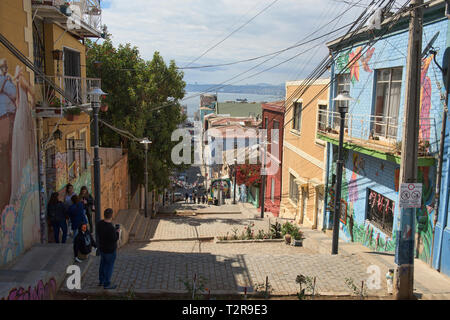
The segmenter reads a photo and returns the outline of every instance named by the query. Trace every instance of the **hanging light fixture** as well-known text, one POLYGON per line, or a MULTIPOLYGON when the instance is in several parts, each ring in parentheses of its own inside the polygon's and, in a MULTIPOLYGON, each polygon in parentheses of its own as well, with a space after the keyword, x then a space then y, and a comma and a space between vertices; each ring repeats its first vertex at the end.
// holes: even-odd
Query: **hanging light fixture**
POLYGON ((54 141, 55 140, 61 140, 62 138, 62 133, 59 129, 59 127, 53 134, 54 141))

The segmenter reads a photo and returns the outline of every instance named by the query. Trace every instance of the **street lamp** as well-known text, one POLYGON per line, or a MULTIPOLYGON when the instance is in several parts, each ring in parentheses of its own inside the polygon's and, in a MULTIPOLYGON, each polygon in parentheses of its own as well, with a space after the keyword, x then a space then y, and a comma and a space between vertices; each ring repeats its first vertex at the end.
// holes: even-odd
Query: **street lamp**
POLYGON ((236 180, 237 172, 237 166, 236 168, 237 162, 237 158, 235 158, 233 159, 234 163, 234 185, 233 200, 233 204, 236 204, 236 190, 237 178, 236 180))
POLYGON ((332 254, 338 254, 339 228, 339 222, 341 203, 341 190, 342 184, 343 162, 343 150, 344 130, 346 113, 348 112, 348 102, 355 100, 349 95, 348 91, 342 91, 337 97, 332 100, 339 102, 338 108, 340 115, 340 126, 339 141, 338 156, 336 174, 336 188, 335 201, 334 220, 333 225, 332 248, 332 254))
MULTIPOLYGON (((98 119, 100 104, 100 97, 107 94, 98 87, 94 87, 89 93, 91 105, 93 110, 94 119, 94 181, 95 197, 94 201, 95 205, 95 227, 100 220, 101 214, 100 173, 99 143, 99 128, 98 119)), ((98 234, 95 229, 95 234, 98 242, 98 234)))
POLYGON ((147 200, 148 194, 148 166, 147 159, 148 149, 148 145, 152 143, 148 138, 145 138, 140 141, 141 144, 144 144, 145 150, 145 183, 144 208, 145 215, 146 219, 148 215, 148 198, 147 200))

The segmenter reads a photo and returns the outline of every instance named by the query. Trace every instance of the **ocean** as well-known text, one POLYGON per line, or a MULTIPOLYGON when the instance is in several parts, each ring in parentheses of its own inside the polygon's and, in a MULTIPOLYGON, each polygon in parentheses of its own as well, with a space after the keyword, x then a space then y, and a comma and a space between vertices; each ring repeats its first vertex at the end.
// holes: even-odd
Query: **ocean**
MULTIPOLYGON (((234 101, 237 99, 246 99, 250 102, 270 102, 282 100, 284 99, 284 96, 264 95, 259 94, 235 93, 228 93, 218 92, 217 94, 219 102, 234 101)), ((200 102, 200 92, 187 92, 185 97, 195 96, 192 98, 181 101, 181 105, 187 105, 188 119, 192 120, 194 116, 194 113, 198 110, 200 102)))

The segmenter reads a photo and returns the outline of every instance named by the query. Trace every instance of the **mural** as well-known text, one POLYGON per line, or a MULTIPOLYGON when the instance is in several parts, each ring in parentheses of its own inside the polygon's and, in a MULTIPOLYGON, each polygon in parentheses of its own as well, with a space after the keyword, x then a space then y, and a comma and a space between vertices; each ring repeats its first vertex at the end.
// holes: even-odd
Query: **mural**
POLYGON ((422 193, 422 207, 416 210, 416 232, 418 236, 417 255, 420 259, 428 263, 431 255, 433 231, 434 200, 435 171, 434 167, 418 167, 418 182, 423 184, 422 193))
POLYGON ((338 73, 349 71, 350 73, 350 78, 353 84, 357 81, 359 81, 360 69, 360 64, 365 71, 370 73, 374 71, 369 67, 369 62, 371 59, 376 48, 371 48, 366 51, 364 55, 362 55, 362 47, 356 47, 353 51, 349 50, 339 55, 336 60, 336 64, 338 69, 338 73))
POLYGON ((430 142, 431 123, 430 120, 431 98, 431 94, 432 90, 431 81, 427 74, 430 64, 433 60, 433 56, 431 56, 422 60, 421 75, 421 84, 420 99, 421 103, 420 110, 420 116, 421 120, 419 134, 419 140, 430 142))
POLYGON ((23 287, 17 288, 12 289, 9 294, 7 298, 3 298, 0 300, 52 300, 56 296, 57 290, 57 286, 55 278, 51 278, 45 285, 41 279, 38 283, 34 288, 28 287, 27 291, 23 287))
POLYGON ((9 67, 6 59, 0 59, 0 164, 3 173, 0 177, 0 244, 0 265, 7 263, 33 244, 40 241, 39 199, 37 155, 35 132, 35 126, 31 113, 31 109, 34 104, 33 93, 21 66, 16 66, 14 77, 8 73, 9 67))

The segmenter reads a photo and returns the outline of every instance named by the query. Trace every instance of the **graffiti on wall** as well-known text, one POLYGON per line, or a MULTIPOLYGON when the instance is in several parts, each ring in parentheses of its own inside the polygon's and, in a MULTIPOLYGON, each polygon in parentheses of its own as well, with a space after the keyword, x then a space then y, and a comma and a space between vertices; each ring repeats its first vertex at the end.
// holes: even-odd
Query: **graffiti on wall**
POLYGON ((29 285, 28 289, 21 288, 14 288, 9 292, 8 297, 1 299, 4 300, 51 300, 55 298, 57 292, 57 288, 56 279, 52 278, 45 284, 41 279, 36 286, 32 288, 29 285))
POLYGON ((40 239, 39 202, 37 155, 35 133, 35 126, 31 113, 31 109, 34 103, 33 91, 27 79, 22 67, 16 65, 14 77, 9 72, 8 60, 0 58, 0 166, 3 172, 0 176, 0 210, 1 214, 0 221, 0 265, 10 261, 40 239))
POLYGON ((419 140, 430 142, 431 124, 430 118, 431 102, 431 94, 432 90, 431 81, 427 74, 430 65, 433 59, 433 55, 422 60, 421 73, 421 84, 420 99, 421 103, 420 110, 420 118, 421 120, 419 134, 419 140))
POLYGON ((418 235, 419 242, 417 248, 418 257, 422 260, 428 263, 431 256, 431 252, 433 233, 434 198, 435 194, 434 192, 435 180, 434 182, 435 174, 433 167, 418 167, 418 182, 422 184, 422 207, 416 210, 416 232, 418 235))
POLYGON ((369 67, 369 62, 371 59, 376 48, 371 48, 366 51, 363 56, 362 51, 362 47, 358 47, 353 50, 349 50, 345 52, 340 54, 337 58, 336 62, 339 73, 346 72, 350 72, 350 79, 354 85, 354 81, 359 81, 360 69, 360 64, 364 71, 370 73, 374 71, 369 67))

